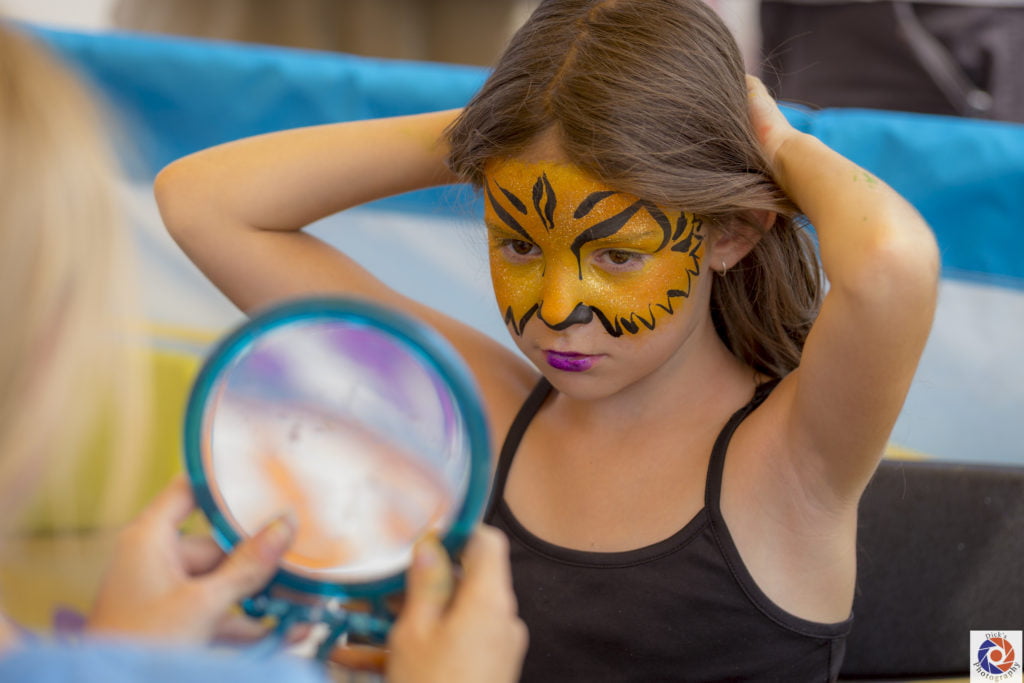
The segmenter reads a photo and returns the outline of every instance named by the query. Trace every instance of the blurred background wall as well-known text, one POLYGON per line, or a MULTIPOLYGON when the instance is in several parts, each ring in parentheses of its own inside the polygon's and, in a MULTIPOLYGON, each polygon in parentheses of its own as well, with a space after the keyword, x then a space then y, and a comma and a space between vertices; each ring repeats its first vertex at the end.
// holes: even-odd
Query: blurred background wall
POLYGON ((81 30, 96 30, 109 28, 111 24, 111 11, 116 0, 0 0, 0 9, 5 15, 36 23, 41 23, 81 30))
POLYGON ((497 56, 514 30, 534 8, 539 0, 64 0, 5 0, 0 6, 10 15, 34 22, 81 30, 112 28, 271 44, 292 47, 338 51, 370 56, 487 65, 497 56))
MULTIPOLYGON (((28 21, 79 30, 116 28, 347 52, 361 55, 483 65, 491 64, 514 32, 541 0, 2 0, 0 7, 8 14, 28 21)), ((734 31, 752 73, 757 71, 759 38, 757 22, 758 0, 706 0, 715 7, 734 31)))

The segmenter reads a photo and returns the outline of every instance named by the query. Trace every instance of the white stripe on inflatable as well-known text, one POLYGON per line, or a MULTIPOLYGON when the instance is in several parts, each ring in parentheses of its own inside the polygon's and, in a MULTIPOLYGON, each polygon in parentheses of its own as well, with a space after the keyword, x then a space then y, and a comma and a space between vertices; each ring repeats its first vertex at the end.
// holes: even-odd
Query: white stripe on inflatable
POLYGON ((944 459, 970 461, 1024 463, 1024 295, 1024 290, 944 278, 934 328, 905 407, 893 435, 893 442, 944 459))

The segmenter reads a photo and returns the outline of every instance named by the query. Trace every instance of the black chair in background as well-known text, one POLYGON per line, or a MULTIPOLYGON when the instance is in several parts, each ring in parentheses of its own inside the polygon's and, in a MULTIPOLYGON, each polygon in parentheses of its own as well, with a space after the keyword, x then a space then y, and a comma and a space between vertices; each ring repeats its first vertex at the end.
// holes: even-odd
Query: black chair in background
POLYGON ((1017 69, 1024 57, 1024 0, 940 0, 762 0, 760 7, 761 44, 765 62, 762 75, 767 85, 778 98, 816 107, 861 107, 1024 122, 1024 84, 1017 69))
POLYGON ((1024 466, 964 464, 938 461, 884 460, 865 492, 859 511, 857 591, 854 602, 854 622, 840 678, 847 680, 968 676, 970 666, 970 630, 1019 630, 1024 628, 1024 466))

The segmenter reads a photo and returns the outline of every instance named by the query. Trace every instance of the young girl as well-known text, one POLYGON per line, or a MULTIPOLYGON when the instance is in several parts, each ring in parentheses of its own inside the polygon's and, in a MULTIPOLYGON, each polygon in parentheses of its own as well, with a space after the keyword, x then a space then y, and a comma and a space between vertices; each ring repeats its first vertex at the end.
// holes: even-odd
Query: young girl
POLYGON ((157 179, 156 194, 164 219, 179 244, 220 289, 247 311, 294 296, 329 293, 363 297, 404 311, 436 327, 459 349, 477 378, 493 431, 499 435, 492 505, 485 518, 510 535, 516 595, 531 636, 523 676, 527 680, 831 680, 839 672, 854 592, 857 503, 885 447, 928 335, 936 294, 938 250, 922 217, 882 182, 788 124, 758 80, 745 79, 738 50, 722 22, 699 0, 548 0, 522 26, 487 82, 464 110, 283 131, 208 149, 172 164, 157 179), (481 188, 497 309, 525 360, 489 337, 391 290, 353 261, 300 230, 319 218, 386 195, 461 180, 481 188), (797 212, 813 223, 829 288, 822 301, 817 254, 797 212))
MULTIPOLYGON (((93 98, 70 72, 30 38, 0 22, 0 280, 5 291, 0 303, 0 519, 0 564, 7 557, 10 526, 47 469, 66 469, 103 407, 111 407, 125 456, 138 456, 139 434, 130 428, 146 383, 127 362, 122 343, 133 338, 129 240, 120 221, 114 163, 93 98)), ((194 507, 188 485, 179 478, 121 534, 87 626, 88 639, 72 647, 25 635, 0 613, 0 681, 217 681, 232 680, 322 683, 328 676, 290 660, 215 656, 199 648, 214 638, 243 640, 264 635, 266 626, 232 613, 233 604, 263 587, 277 569, 293 534, 288 522, 277 522, 242 543, 227 558, 210 538, 179 537, 177 526, 194 507)), ((480 529, 472 538, 463 556, 464 578, 453 598, 449 560, 435 538, 420 543, 410 572, 405 606, 393 631, 393 681, 510 681, 516 679, 526 634, 515 614, 503 538, 493 529, 480 529)), ((124 458, 113 458, 111 467, 130 469, 124 458)), ((110 477, 123 486, 133 481, 110 477)))

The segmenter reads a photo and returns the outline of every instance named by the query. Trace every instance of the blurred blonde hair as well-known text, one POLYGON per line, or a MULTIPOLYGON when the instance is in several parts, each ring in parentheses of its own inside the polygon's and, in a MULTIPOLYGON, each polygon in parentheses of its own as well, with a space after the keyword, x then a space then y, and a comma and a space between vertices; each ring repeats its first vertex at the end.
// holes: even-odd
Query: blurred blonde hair
POLYGON ((116 165, 95 98, 70 70, 30 37, 0 21, 0 290, 0 524, 7 524, 29 503, 45 472, 49 483, 60 482, 58 494, 50 496, 62 510, 57 519, 74 516, 76 468, 73 458, 95 439, 100 424, 109 419, 105 484, 108 493, 101 519, 117 517, 135 478, 140 459, 134 451, 142 442, 146 409, 146 384, 142 382, 137 307, 130 245, 122 224, 116 186, 116 165))

